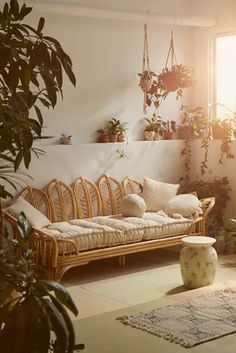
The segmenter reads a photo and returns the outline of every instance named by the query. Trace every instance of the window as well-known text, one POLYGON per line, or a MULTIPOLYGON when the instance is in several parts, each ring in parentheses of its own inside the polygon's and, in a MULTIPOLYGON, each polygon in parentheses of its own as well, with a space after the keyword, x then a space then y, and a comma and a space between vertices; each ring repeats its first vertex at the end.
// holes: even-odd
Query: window
POLYGON ((219 103, 216 107, 216 116, 222 119, 228 114, 230 114, 230 110, 234 112, 236 111, 236 35, 229 35, 225 36, 220 36, 216 38, 216 102, 219 103))

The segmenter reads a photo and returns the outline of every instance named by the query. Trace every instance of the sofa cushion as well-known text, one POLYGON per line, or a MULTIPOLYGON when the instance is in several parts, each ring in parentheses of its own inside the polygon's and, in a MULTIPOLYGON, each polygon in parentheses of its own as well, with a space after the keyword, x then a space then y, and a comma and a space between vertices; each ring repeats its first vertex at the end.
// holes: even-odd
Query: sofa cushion
POLYGON ((43 214, 35 208, 28 202, 22 197, 20 196, 14 201, 12 205, 5 209, 5 211, 9 213, 15 217, 18 218, 21 212, 25 212, 24 213, 27 219, 31 225, 32 226, 37 229, 40 229, 47 226, 51 224, 50 220, 43 214))
POLYGON ((120 231, 115 229, 108 226, 101 226, 94 223, 88 220, 87 221, 78 219, 67 222, 61 222, 53 223, 49 226, 42 230, 46 233, 52 235, 57 239, 74 240, 79 249, 79 251, 83 251, 126 244, 125 243, 126 236, 120 231))
POLYGON ((184 217, 188 217, 196 213, 201 211, 201 201, 195 196, 191 194, 180 194, 170 199, 167 203, 164 209, 164 211, 168 214, 172 216, 174 214, 179 214, 183 216, 184 217))
POLYGON ((179 184, 171 184, 153 180, 148 178, 144 178, 143 191, 143 197, 147 207, 147 211, 155 211, 155 212, 163 209, 168 201, 173 197, 176 196, 179 186, 179 184))
POLYGON ((120 211, 123 216, 132 217, 142 217, 144 213, 146 210, 146 206, 145 202, 143 198, 135 194, 130 194, 123 197, 120 202, 120 211))

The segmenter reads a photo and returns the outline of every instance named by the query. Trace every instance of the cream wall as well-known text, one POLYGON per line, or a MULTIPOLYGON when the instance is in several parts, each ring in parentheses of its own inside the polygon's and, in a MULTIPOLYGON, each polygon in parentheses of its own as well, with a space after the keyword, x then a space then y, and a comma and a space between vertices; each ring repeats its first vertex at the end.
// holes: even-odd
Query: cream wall
MULTIPOLYGON (((30 16, 31 23, 35 25, 40 15, 44 16, 46 20, 45 32, 57 38, 72 58, 77 81, 76 90, 66 79, 64 87, 64 100, 57 105, 54 111, 45 111, 45 135, 53 136, 52 139, 41 141, 40 147, 46 151, 46 155, 32 161, 29 172, 33 179, 26 182, 39 187, 44 186, 54 177, 70 182, 80 175, 86 176, 95 181, 105 172, 120 178, 131 175, 140 179, 145 176, 171 182, 177 182, 182 172, 180 153, 182 149, 182 141, 138 142, 143 136, 143 122, 142 118, 143 96, 138 86, 138 78, 137 73, 141 71, 142 63, 143 39, 143 24, 123 21, 102 20, 35 12, 30 16), (97 144, 93 143, 96 139, 96 130, 113 117, 117 117, 129 123, 128 144, 97 144), (61 133, 73 134, 73 146, 64 146, 55 144, 61 133), (128 157, 123 159, 119 160, 116 152, 117 148, 124 149, 128 157)), ((187 65, 192 65, 192 28, 186 27, 150 24, 149 29, 149 45, 151 68, 159 71, 164 65, 170 41, 170 31, 174 30, 177 60, 187 65)), ((140 11, 147 10, 171 14, 182 13, 190 13, 190 2, 186 0, 150 1, 90 1, 77 1, 78 5, 109 7, 140 11)), ((173 96, 166 100, 160 110, 160 115, 165 119, 178 119, 180 102, 173 96)))

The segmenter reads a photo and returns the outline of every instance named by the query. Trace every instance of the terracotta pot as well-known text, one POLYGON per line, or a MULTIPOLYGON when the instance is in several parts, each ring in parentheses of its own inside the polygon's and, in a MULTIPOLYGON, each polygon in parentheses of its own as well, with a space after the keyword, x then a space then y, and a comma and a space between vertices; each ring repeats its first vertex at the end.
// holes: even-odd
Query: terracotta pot
POLYGON ((109 136, 110 142, 117 142, 118 136, 118 134, 110 134, 109 136))
POLYGON ((164 133, 164 140, 172 140, 174 137, 174 132, 172 131, 167 131, 165 132, 164 133))
POLYGON ((126 135, 124 134, 119 134, 117 138, 117 141, 120 142, 125 142, 126 140, 126 135))
POLYGON ((225 135, 225 131, 223 127, 216 124, 212 124, 212 135, 213 139, 224 139, 225 135))
POLYGON ((153 131, 144 131, 144 137, 146 141, 153 141, 154 140, 155 132, 153 131))
POLYGON ((179 87, 181 83, 181 80, 179 72, 177 70, 173 70, 173 71, 168 72, 164 74, 163 73, 162 82, 164 87, 167 91, 172 92, 176 91, 179 87))
POLYGON ((191 126, 178 126, 177 129, 176 133, 177 139, 186 139, 184 140, 192 138, 192 130, 191 126))
POLYGON ((108 135, 100 135, 97 140, 98 143, 108 143, 110 140, 108 135))

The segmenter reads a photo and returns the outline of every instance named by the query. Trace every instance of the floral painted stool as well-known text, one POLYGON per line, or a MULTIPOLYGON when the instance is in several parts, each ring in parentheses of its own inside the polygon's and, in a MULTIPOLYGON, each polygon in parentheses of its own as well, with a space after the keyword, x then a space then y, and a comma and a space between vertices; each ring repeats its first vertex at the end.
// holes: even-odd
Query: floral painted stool
POLYGON ((180 254, 180 263, 182 278, 185 286, 192 289, 201 287, 209 285, 213 283, 214 281, 217 262, 217 254, 215 250, 212 246, 216 241, 214 238, 205 236, 190 236, 182 239, 182 241, 185 245, 180 254))

